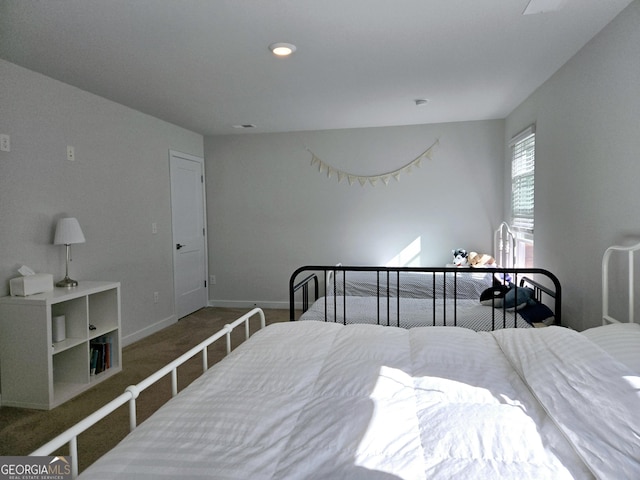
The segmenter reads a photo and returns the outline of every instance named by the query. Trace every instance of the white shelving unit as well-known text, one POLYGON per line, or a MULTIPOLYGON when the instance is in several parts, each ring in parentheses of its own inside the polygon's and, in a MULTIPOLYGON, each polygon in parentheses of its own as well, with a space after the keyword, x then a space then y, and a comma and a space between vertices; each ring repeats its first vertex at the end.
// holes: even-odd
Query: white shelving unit
POLYGON ((115 374, 121 371, 121 319, 120 282, 81 281, 76 288, 56 288, 49 292, 22 297, 0 297, 0 372, 2 405, 38 409, 52 409, 115 374), (97 375, 90 375, 90 343, 101 337, 108 338, 110 345, 110 367, 97 375), (52 341, 52 318, 59 315, 65 315, 66 339, 56 343, 52 341))

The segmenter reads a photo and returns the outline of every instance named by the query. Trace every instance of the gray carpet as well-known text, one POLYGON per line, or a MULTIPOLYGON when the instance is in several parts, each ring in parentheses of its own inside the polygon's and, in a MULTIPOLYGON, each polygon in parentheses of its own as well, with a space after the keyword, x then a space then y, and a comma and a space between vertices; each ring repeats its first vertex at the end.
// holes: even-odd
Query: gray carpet
MULTIPOLYGON (((175 324, 123 349, 123 371, 53 410, 44 411, 7 407, 0 408, 0 456, 20 456, 28 454, 122 393, 126 387, 139 382, 248 311, 250 309, 205 308, 180 320, 175 324)), ((78 437, 79 465, 80 472, 118 443, 129 431, 128 406, 125 405, 78 437)), ((170 377, 168 376, 140 394, 137 410, 138 424, 142 422, 171 397, 170 377)), ((178 369, 179 391, 202 373, 202 361, 199 355, 178 369)), ((222 359, 226 352, 226 342, 222 339, 208 349, 208 359, 210 365, 222 359)), ((265 310, 267 324, 289 320, 289 310, 265 310)), ((244 341, 244 328, 240 327, 232 335, 232 348, 244 341)), ((258 316, 251 323, 251 333, 257 330, 258 316)), ((67 447, 55 454, 68 455, 67 447)))

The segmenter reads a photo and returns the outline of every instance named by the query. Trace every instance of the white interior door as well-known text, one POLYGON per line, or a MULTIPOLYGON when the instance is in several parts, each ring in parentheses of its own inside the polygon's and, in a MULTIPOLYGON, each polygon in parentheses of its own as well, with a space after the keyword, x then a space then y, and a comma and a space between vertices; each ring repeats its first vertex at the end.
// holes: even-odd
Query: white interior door
POLYGON ((204 159, 170 150, 171 202, 172 212, 175 307, 176 317, 181 318, 207 305, 208 297, 206 284, 207 270, 204 174, 204 159))

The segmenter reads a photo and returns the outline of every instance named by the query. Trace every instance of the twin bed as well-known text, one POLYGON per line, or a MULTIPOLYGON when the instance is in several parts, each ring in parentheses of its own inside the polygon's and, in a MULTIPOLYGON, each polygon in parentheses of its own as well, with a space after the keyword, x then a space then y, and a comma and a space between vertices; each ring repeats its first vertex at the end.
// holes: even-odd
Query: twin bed
MULTIPOLYGON (((640 478, 640 325, 607 317, 608 325, 581 332, 556 326, 545 328, 500 328, 490 331, 434 326, 403 328, 374 324, 315 321, 280 322, 263 328, 182 391, 79 477, 90 479, 126 478, 313 479, 372 479, 533 478, 537 479, 640 478)), ((33 454, 48 454, 68 440, 73 449, 77 430, 63 435, 33 454)), ((128 389, 131 398, 143 384, 128 389)), ((258 308, 244 317, 262 313, 258 308)))
POLYGON ((561 323, 561 286, 556 276, 545 269, 506 268, 406 267, 367 267, 338 265, 334 266, 305 266, 298 269, 291 275, 289 284, 290 320, 315 320, 348 324, 374 324, 407 328, 422 326, 461 326, 477 331, 491 331, 501 328, 542 326, 561 323))
POLYGON ((544 269, 530 268, 516 268, 516 240, 508 224, 504 222, 494 232, 494 261, 490 267, 475 268, 450 265, 443 267, 383 267, 361 266, 306 266, 298 268, 290 277, 289 286, 290 320, 311 320, 349 324, 374 324, 407 328, 423 326, 459 326, 478 331, 491 331, 503 328, 527 328, 561 324, 562 292, 560 282, 554 274, 544 269))

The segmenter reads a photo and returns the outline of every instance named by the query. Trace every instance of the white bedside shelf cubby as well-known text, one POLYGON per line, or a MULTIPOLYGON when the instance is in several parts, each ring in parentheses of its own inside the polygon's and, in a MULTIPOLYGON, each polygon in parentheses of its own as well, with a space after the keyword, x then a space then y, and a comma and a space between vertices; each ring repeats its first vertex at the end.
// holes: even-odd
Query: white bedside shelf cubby
POLYGON ((102 381, 121 371, 121 315, 120 282, 81 281, 78 286, 70 288, 56 288, 52 291, 23 297, 13 296, 0 298, 0 379, 2 406, 8 406, 39 409, 51 409, 63 403, 102 381), (105 352, 102 372, 92 375, 91 352, 97 345, 102 347, 101 356, 105 352), (65 339, 53 343, 53 318, 62 315, 64 319, 65 339))

